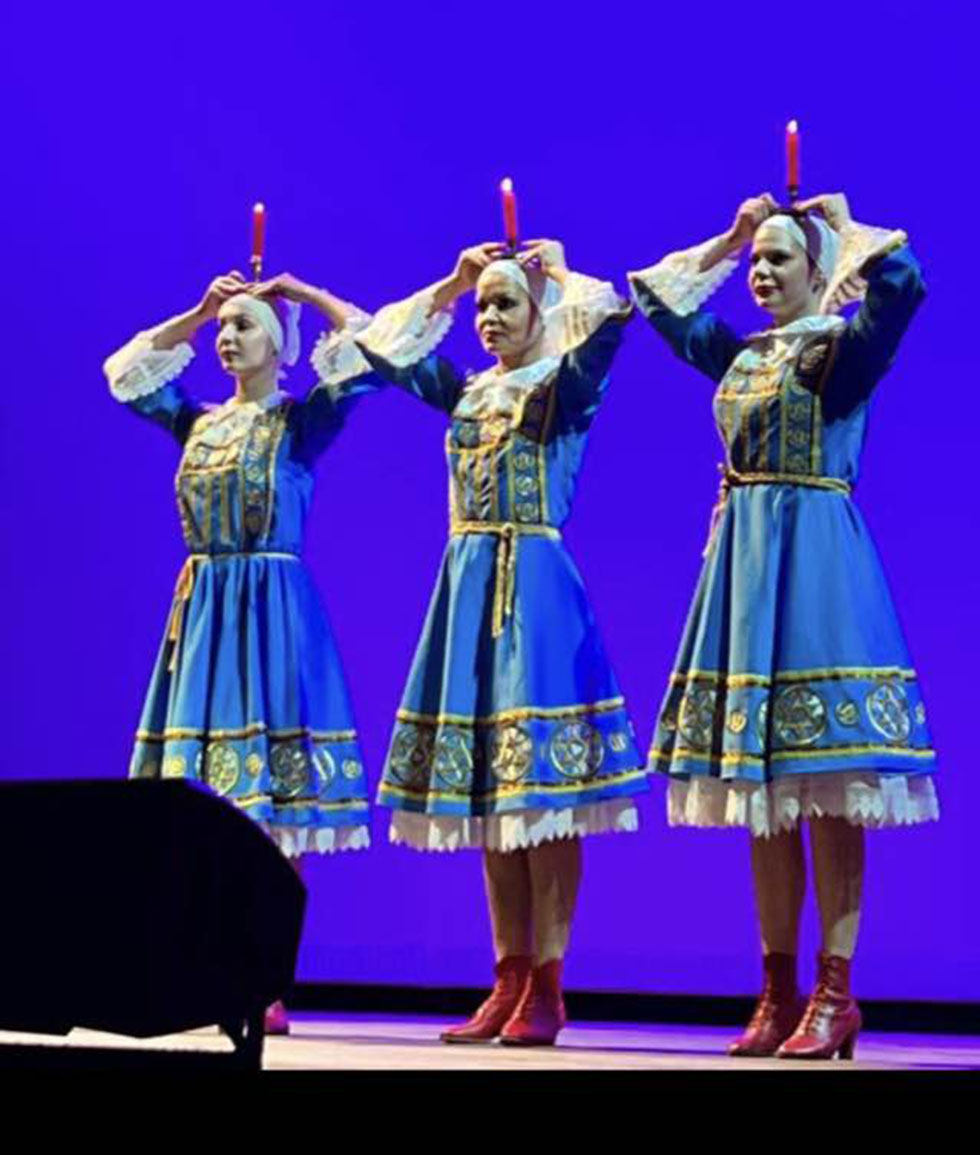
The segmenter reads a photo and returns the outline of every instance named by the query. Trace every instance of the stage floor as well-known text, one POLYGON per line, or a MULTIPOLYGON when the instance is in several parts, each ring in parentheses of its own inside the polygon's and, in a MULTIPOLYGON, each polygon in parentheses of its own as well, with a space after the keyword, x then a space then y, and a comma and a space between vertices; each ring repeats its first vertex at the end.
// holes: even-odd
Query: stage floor
MULTIPOLYGON (((367 1015, 296 1014, 290 1036, 267 1039, 263 1067, 272 1071, 309 1070, 670 1070, 770 1069, 785 1070, 980 1070, 980 1037, 870 1033, 861 1035, 854 1062, 801 1063, 775 1060, 732 1060, 723 1053, 733 1034, 732 1028, 612 1023, 573 1024, 562 1033, 558 1047, 524 1050, 493 1045, 447 1046, 438 1042, 438 1033, 448 1019, 367 1015)), ((213 1028, 143 1041, 78 1028, 65 1038, 0 1031, 0 1043, 26 1043, 56 1046, 158 1048, 168 1050, 230 1051, 230 1043, 213 1028)))

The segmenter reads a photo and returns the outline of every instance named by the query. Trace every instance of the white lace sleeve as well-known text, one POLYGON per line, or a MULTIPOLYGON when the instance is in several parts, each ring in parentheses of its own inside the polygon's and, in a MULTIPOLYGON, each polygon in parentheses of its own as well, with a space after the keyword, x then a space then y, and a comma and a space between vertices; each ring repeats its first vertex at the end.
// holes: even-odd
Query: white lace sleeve
POLYGON ((579 273, 569 272, 565 279, 560 300, 550 308, 546 309, 544 318, 547 331, 548 350, 550 354, 562 355, 582 343, 598 329, 601 324, 612 316, 626 313, 630 306, 620 298, 612 285, 579 273))
POLYGON ((104 362, 104 371, 108 379, 111 395, 121 402, 130 402, 151 394, 178 377, 186 368, 195 355, 192 345, 182 342, 170 349, 158 350, 153 348, 152 341, 155 330, 140 332, 104 362))
POLYGON ((850 302, 861 300, 867 291, 867 282, 860 272, 870 261, 883 256, 907 242, 907 234, 902 230, 894 230, 864 225, 852 220, 840 233, 841 245, 833 275, 821 303, 821 312, 828 314, 835 313, 850 302))
POLYGON ((344 383, 371 371, 371 367, 353 339, 370 325, 372 317, 355 306, 341 301, 345 314, 344 326, 321 334, 314 347, 310 359, 318 378, 318 382, 335 398, 342 392, 344 383))
POLYGON ((404 368, 421 360, 435 349, 451 328, 453 317, 451 309, 434 310, 434 287, 429 287, 404 300, 384 307, 376 313, 370 323, 358 336, 358 341, 373 353, 399 368, 404 368))
POLYGON ((631 282, 638 282, 654 294, 671 312, 684 316, 694 312, 732 275, 738 264, 737 258, 726 257, 705 272, 700 270, 701 261, 705 254, 717 245, 719 238, 713 238, 695 247, 669 254, 651 268, 627 274, 631 282))

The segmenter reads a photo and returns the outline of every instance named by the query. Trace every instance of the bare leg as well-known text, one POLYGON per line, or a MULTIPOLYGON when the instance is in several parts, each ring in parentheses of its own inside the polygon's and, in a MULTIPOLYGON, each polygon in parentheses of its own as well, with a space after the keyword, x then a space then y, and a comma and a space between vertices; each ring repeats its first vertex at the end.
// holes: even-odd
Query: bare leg
POLYGON ((441 1032, 440 1038, 446 1043, 476 1043, 487 1042, 499 1036, 514 1012, 523 994, 531 967, 531 884, 527 851, 519 850, 507 853, 488 851, 484 853, 484 875, 496 961, 494 986, 489 996, 466 1022, 441 1032))
POLYGON ((534 962, 520 1002, 500 1033, 500 1040, 503 1045, 524 1046, 552 1045, 567 1021, 562 992, 563 959, 568 945, 582 870, 582 848, 578 838, 550 841, 527 851, 530 877, 534 962))
POLYGON ((822 927, 823 948, 818 959, 818 976, 805 1013, 792 1036, 778 1049, 779 1058, 802 1059, 853 1058, 855 1042, 862 1026, 861 1012, 850 990, 850 970, 859 926, 864 868, 864 830, 839 817, 810 820, 810 837, 816 889, 822 927))
POLYGON ((806 884, 806 873, 801 830, 797 830, 768 837, 752 837, 751 842, 751 854, 755 894, 764 954, 778 953, 793 956, 797 954, 800 919, 806 884))
POLYGON ((507 853, 486 851, 484 855, 484 878, 489 909, 496 962, 508 956, 529 956, 531 952, 531 881, 527 851, 519 850, 507 853))
POLYGON ((864 829, 841 818, 819 818, 810 821, 811 848, 816 889, 823 934, 823 949, 827 954, 850 960, 854 955, 860 919, 865 857, 864 829))
POLYGON ((550 961, 563 959, 568 945, 582 871, 582 851, 580 839, 575 838, 550 841, 527 851, 530 871, 533 934, 535 963, 539 967, 550 961))
POLYGON ((768 837, 752 837, 751 856, 755 894, 763 952, 763 986, 750 1022, 741 1036, 729 1046, 731 1055, 760 1057, 772 1055, 791 1034, 799 1021, 804 1009, 797 982, 797 955, 800 918, 806 883, 806 873, 801 830, 768 837))

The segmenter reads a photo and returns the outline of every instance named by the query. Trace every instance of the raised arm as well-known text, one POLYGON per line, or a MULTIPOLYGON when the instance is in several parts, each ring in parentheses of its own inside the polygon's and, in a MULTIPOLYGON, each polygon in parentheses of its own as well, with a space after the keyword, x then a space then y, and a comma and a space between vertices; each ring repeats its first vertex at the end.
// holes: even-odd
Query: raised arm
POLYGON ((905 232, 860 224, 852 219, 846 197, 838 192, 813 198, 800 207, 821 213, 841 239, 835 271, 822 300, 823 312, 836 312, 850 301, 861 300, 861 305, 839 337, 833 367, 823 391, 825 410, 830 414, 848 411, 866 399, 893 362, 901 339, 927 292, 919 264, 908 245, 905 232))
POLYGON ((608 371, 621 340, 624 323, 632 316, 632 305, 621 298, 612 285, 568 269, 562 244, 552 240, 527 241, 526 251, 518 257, 522 264, 535 265, 560 289, 560 299, 549 307, 546 296, 543 312, 547 354, 561 358, 556 385, 558 406, 565 419, 574 425, 583 427, 589 424, 597 411, 608 384, 608 371))
POLYGON ((452 309, 458 297, 473 288, 482 270, 504 251, 499 243, 486 243, 463 250, 453 270, 448 276, 404 300, 385 307, 353 338, 364 366, 375 371, 381 378, 448 414, 454 410, 465 380, 446 359, 430 355, 452 325, 452 309))
POLYGON ((238 270, 213 279, 197 305, 149 330, 140 332, 107 359, 103 367, 113 396, 138 414, 167 429, 182 444, 201 408, 189 399, 176 382, 195 355, 191 342, 200 327, 215 317, 224 301, 245 289, 246 284, 238 270))
POLYGON ((677 355, 713 380, 719 382, 743 346, 733 331, 714 314, 701 308, 704 303, 736 269, 740 252, 752 239, 756 230, 779 207, 771 194, 765 193, 740 204, 732 225, 726 232, 690 249, 672 253, 650 268, 627 274, 637 306, 677 355))
POLYGON ((295 435, 293 444, 296 455, 309 464, 322 453, 339 432, 350 412, 361 397, 380 388, 381 383, 364 363, 353 343, 353 336, 370 323, 371 317, 356 306, 343 300, 324 288, 311 285, 287 273, 248 287, 249 294, 268 301, 282 299, 297 306, 306 305, 320 314, 327 326, 315 346, 310 358, 318 378, 304 399, 291 405, 290 419, 295 435))

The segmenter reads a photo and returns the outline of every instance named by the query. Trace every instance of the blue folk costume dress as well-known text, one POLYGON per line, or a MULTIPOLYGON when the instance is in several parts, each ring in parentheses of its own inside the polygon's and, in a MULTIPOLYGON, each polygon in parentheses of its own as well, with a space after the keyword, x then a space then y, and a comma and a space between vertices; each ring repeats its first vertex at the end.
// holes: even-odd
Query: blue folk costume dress
POLYGON ((672 825, 746 826, 757 836, 794 828, 801 818, 841 815, 857 825, 884 826, 914 823, 939 817, 932 777, 935 761, 919 687, 875 547, 851 497, 865 436, 870 398, 925 292, 920 270, 903 234, 851 224, 840 235, 840 250, 820 314, 741 339, 701 304, 737 264, 729 259, 705 273, 699 272, 700 257, 714 242, 672 255, 630 278, 637 305, 680 357, 718 383, 713 410, 726 453, 722 492, 704 562, 652 743, 650 767, 670 776, 668 811, 672 825), (849 322, 834 314, 842 304, 864 298, 849 322))
POLYGON ((451 324, 448 313, 433 313, 431 290, 385 309, 356 338, 361 372, 367 368, 448 415, 446 446, 450 479, 450 536, 397 717, 379 791, 378 801, 393 809, 390 839, 421 849, 450 850, 465 846, 510 851, 561 837, 638 828, 633 796, 649 787, 625 704, 605 653, 581 578, 561 542, 561 528, 569 513, 588 434, 607 387, 607 374, 629 312, 609 285, 570 273, 560 303, 544 311, 548 356, 511 372, 488 371, 465 378, 445 359, 427 355, 451 324))
POLYGON ((192 402, 175 381, 194 355, 190 344, 154 351, 151 332, 140 334, 105 363, 112 394, 136 413, 167 429, 184 449, 176 477, 177 503, 188 557, 178 579, 171 610, 146 697, 130 767, 131 778, 188 778, 203 782, 261 825, 287 856, 369 846, 367 783, 341 663, 315 584, 300 556, 316 461, 337 434, 366 382, 350 380, 340 389, 321 381, 302 402, 280 390, 259 402, 230 401, 213 408, 192 402))

